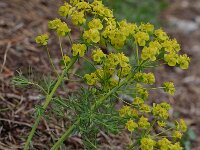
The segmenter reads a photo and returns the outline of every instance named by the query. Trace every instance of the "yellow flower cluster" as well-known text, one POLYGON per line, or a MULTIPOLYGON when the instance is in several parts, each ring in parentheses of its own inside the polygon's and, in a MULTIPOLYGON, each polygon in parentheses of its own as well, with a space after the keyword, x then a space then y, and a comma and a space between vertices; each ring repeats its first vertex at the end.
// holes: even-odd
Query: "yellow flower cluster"
POLYGON ((85 54, 87 48, 85 44, 73 44, 72 47, 72 52, 73 56, 75 56, 80 55, 78 56, 83 57, 85 54))
POLYGON ((133 109, 129 106, 123 106, 119 111, 120 116, 123 117, 128 116, 136 118, 138 117, 138 111, 135 109, 133 109))
POLYGON ((88 26, 90 29, 94 29, 101 30, 103 29, 103 26, 100 19, 97 19, 96 18, 92 19, 88 24, 88 26))
POLYGON ((180 50, 180 46, 175 39, 171 40, 165 32, 161 29, 154 30, 154 28, 152 25, 148 24, 141 24, 136 30, 135 34, 134 35, 135 40, 139 46, 143 47, 142 50, 141 55, 141 59, 143 60, 156 61, 159 56, 159 59, 161 55, 159 55, 164 53, 164 55, 163 60, 170 66, 176 66, 177 64, 179 65, 181 69, 187 69, 189 66, 190 59, 189 58, 186 54, 182 55, 177 54, 180 50), (155 36, 152 36, 152 32, 153 34, 155 36))
POLYGON ((57 30, 56 31, 58 36, 59 36, 63 37, 67 35, 71 30, 66 23, 61 21, 60 19, 56 18, 56 19, 49 21, 48 25, 49 29, 57 30))
POLYGON ((183 132, 186 132, 187 130, 187 126, 184 120, 182 119, 181 118, 178 126, 177 124, 177 129, 178 129, 183 132))
POLYGON ((156 141, 155 141, 149 137, 145 137, 143 138, 142 138, 140 142, 141 142, 140 148, 142 149, 140 150, 153 150, 155 145, 156 145, 156 141))
POLYGON ((154 103, 152 108, 152 112, 155 117, 158 117, 158 119, 164 120, 168 119, 169 115, 169 113, 168 112, 171 106, 167 103, 166 102, 162 102, 164 103, 156 104, 154 103))
POLYGON ((150 127, 150 123, 148 122, 148 118, 146 118, 142 116, 139 120, 138 124, 139 126, 140 127, 144 129, 148 129, 150 127))
POLYGON ((96 29, 90 29, 85 31, 84 31, 83 35, 83 39, 88 43, 94 42, 92 43, 98 43, 100 40, 100 34, 98 30, 96 29))
POLYGON ((154 61, 158 58, 155 57, 158 56, 162 47, 160 43, 157 41, 152 41, 148 43, 150 44, 149 45, 147 48, 146 46, 142 49, 141 58, 143 60, 148 60, 148 59, 152 61, 154 61))
MULTIPOLYGON (((135 42, 135 44, 141 46, 141 60, 146 61, 156 61, 158 57, 162 59, 170 66, 174 66, 179 65, 183 69, 187 69, 189 65, 190 60, 187 55, 179 55, 178 53, 180 50, 180 46, 175 39, 170 39, 166 32, 161 29, 154 29, 153 25, 149 23, 137 25, 134 23, 129 23, 125 20, 120 21, 116 21, 111 10, 104 6, 101 0, 95 0, 91 3, 83 1, 76 0, 74 1, 70 1, 70 3, 65 2, 58 10, 59 15, 63 17, 67 17, 71 18, 72 23, 79 26, 85 24, 83 32, 83 38, 86 43, 93 44, 101 43, 102 44, 110 44, 118 49, 123 47, 128 39, 130 39, 135 42), (94 15, 93 19, 87 19, 87 15, 94 15)), ((49 28, 55 30, 59 36, 66 36, 71 30, 66 23, 61 21, 61 20, 57 18, 49 22, 49 28)), ((130 70, 130 66, 123 70, 125 71, 130 70)))
POLYGON ((137 106, 141 106, 139 105, 144 104, 144 100, 143 99, 139 97, 135 97, 133 100, 132 104, 137 106))
POLYGON ((48 44, 48 38, 49 38, 48 34, 42 34, 44 35, 37 36, 35 39, 37 44, 42 45, 44 46, 48 44))
POLYGON ((139 46, 145 46, 147 41, 149 41, 150 38, 148 33, 140 31, 135 34, 135 39, 139 46))
POLYGON ((137 72, 134 76, 134 80, 138 82, 141 82, 147 84, 151 84, 155 83, 155 77, 153 73, 147 73, 137 72))
POLYGON ((84 12, 82 11, 78 12, 80 11, 74 11, 72 15, 71 14, 72 19, 72 23, 75 25, 81 25, 86 22, 86 20, 84 16, 84 12))
POLYGON ((164 90, 164 91, 172 95, 174 95, 175 91, 175 88, 173 82, 166 82, 163 84, 164 90))
POLYGON ((98 78, 96 74, 94 73, 90 73, 92 74, 85 74, 84 78, 86 79, 88 85, 95 85, 98 80, 98 78))
POLYGON ((161 138, 163 139, 158 140, 157 144, 160 150, 180 150, 184 149, 181 147, 179 142, 177 142, 174 144, 170 143, 172 142, 170 141, 166 138, 161 138))
POLYGON ((98 49, 93 50, 92 55, 93 60, 98 63, 102 61, 102 59, 106 57, 106 56, 100 48, 96 48, 98 49))
MULTIPOLYGON (((110 85, 110 87, 114 87, 111 85, 117 85, 116 82, 117 81, 112 78, 117 74, 119 78, 123 78, 127 76, 131 71, 131 66, 129 63, 129 59, 122 53, 111 53, 107 55, 103 53, 104 52, 100 49, 98 48, 94 50, 93 49, 92 56, 93 60, 98 63, 102 64, 100 68, 95 71, 94 74, 96 74, 97 78, 95 78, 96 80, 96 82, 92 82, 93 84, 92 85, 96 84, 99 80, 101 84, 109 89, 109 86, 107 85, 110 85), (105 79, 108 82, 104 82, 105 79)), ((90 80, 90 78, 87 78, 86 81, 90 83, 88 80, 90 80)))
POLYGON ((71 58, 69 56, 65 55, 64 54, 63 59, 65 64, 68 64, 66 63, 70 62, 71 58))
POLYGON ((148 90, 141 85, 142 84, 137 83, 136 85, 136 89, 137 95, 138 96, 145 100, 147 99, 149 95, 148 90))
POLYGON ((60 6, 59 10, 58 8, 58 13, 60 16, 67 17, 67 16, 72 14, 72 6, 65 2, 63 6, 60 6))
POLYGON ((126 129, 127 127, 128 131, 132 132, 138 127, 137 122, 136 124, 133 120, 129 120, 126 124, 126 129))
MULTIPOLYGON (((171 107, 168 103, 164 102, 157 104, 153 103, 153 107, 148 106, 150 105, 145 104, 143 99, 139 97, 135 97, 131 106, 123 106, 119 111, 120 116, 128 119, 125 125, 125 127, 128 131, 133 132, 142 131, 140 130, 146 131, 150 130, 150 129, 154 124, 155 126, 155 121, 156 121, 159 127, 165 128, 167 127, 166 122, 169 116, 168 112, 171 107), (154 117, 154 121, 150 121, 150 120, 147 116, 146 118, 148 112, 151 112, 150 118, 154 117), (142 111, 145 110, 146 107, 146 111, 142 111)), ((182 150, 182 147, 181 147, 179 142, 172 143, 169 139, 165 138, 157 138, 157 136, 152 136, 151 138, 150 134, 145 134, 145 136, 141 138, 140 143, 140 149, 143 150, 147 150, 151 149, 158 148, 162 150, 182 150)), ((181 120, 175 122, 176 127, 172 129, 171 136, 176 142, 176 139, 181 139, 184 132, 186 132, 187 128, 187 127, 183 119, 179 119, 181 120)))

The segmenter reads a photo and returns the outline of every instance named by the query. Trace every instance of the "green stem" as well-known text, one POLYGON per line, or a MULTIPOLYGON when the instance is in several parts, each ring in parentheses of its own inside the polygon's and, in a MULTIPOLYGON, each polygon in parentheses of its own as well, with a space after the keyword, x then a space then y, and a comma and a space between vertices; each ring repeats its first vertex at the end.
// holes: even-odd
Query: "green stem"
POLYGON ((108 97, 114 93, 121 87, 129 81, 133 76, 131 73, 130 75, 117 86, 110 91, 104 96, 97 101, 95 105, 93 105, 91 109, 94 110, 100 106, 108 97))
POLYGON ((57 150, 64 141, 67 137, 68 138, 72 131, 76 128, 77 124, 79 124, 80 120, 79 118, 68 130, 64 133, 61 137, 53 146, 50 150, 57 150))
POLYGON ((29 85, 32 85, 37 87, 41 90, 46 94, 48 94, 43 87, 42 88, 39 84, 31 82, 28 82, 29 85))
POLYGON ((24 150, 28 150, 29 144, 30 143, 35 132, 40 121, 42 116, 40 114, 36 119, 31 131, 25 144, 24 149, 24 150))
POLYGON ((73 44, 72 39, 70 35, 71 34, 68 35, 70 42, 71 46, 73 44))
MULTIPOLYGON (((62 43, 60 37, 58 38, 59 40, 59 44, 62 57, 62 61, 64 58, 64 54, 62 46, 62 43)), ((64 60, 64 64, 66 68, 66 62, 64 60)))
POLYGON ((141 64, 140 63, 139 56, 139 50, 137 42, 136 45, 136 53, 137 61, 137 65, 141 64))
POLYGON ((47 52, 50 63, 52 67, 52 68, 56 74, 57 76, 58 78, 59 76, 58 72, 57 72, 52 60, 51 57, 48 47, 45 48, 47 48, 47 52))
POLYGON ((126 150, 133 150, 134 147, 138 145, 139 141, 138 139, 137 141, 129 146, 126 150))
MULTIPOLYGON (((46 99, 42 107, 44 111, 46 110, 53 96, 57 89, 60 85, 62 82, 64 78, 66 73, 68 73, 69 70, 77 60, 78 58, 78 56, 74 57, 73 57, 70 62, 68 66, 64 69, 61 75, 61 77, 60 75, 54 87, 49 95, 47 95, 46 99)), ((35 132, 37 128, 42 117, 42 115, 38 115, 33 126, 31 131, 25 144, 24 149, 24 150, 28 150, 29 144, 30 143, 35 132)))

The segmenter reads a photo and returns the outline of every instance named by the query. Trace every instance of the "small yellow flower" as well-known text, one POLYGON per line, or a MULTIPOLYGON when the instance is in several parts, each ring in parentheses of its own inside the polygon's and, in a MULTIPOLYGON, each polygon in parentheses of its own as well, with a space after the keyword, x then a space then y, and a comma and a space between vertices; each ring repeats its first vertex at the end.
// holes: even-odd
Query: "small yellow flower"
POLYGON ((154 28, 154 25, 150 24, 151 23, 144 24, 142 23, 139 27, 140 30, 146 32, 151 32, 149 33, 153 32, 154 28))
POLYGON ((102 61, 102 58, 105 58, 106 56, 100 48, 99 48, 95 50, 93 50, 92 55, 93 60, 96 62, 98 62, 98 63, 102 61))
POLYGON ((146 100, 148 98, 149 94, 147 89, 145 88, 140 84, 136 84, 136 91, 137 93, 142 99, 146 100))
POLYGON ((73 56, 75 56, 80 55, 78 56, 83 57, 85 54, 87 48, 85 44, 73 44, 72 47, 73 56))
POLYGON ((66 17, 71 14, 70 11, 70 9, 73 7, 71 5, 65 2, 64 5, 60 6, 59 11, 58 9, 58 14, 61 16, 66 17))
POLYGON ((178 55, 174 53, 168 53, 170 54, 165 54, 164 57, 165 62, 166 61, 169 66, 176 66, 178 57, 178 55))
POLYGON ((143 112, 147 113, 151 112, 151 107, 150 106, 146 104, 144 104, 140 105, 140 108, 139 108, 141 112, 143 112))
POLYGON ((43 45, 44 46, 48 44, 48 38, 49 38, 48 34, 44 34, 37 36, 35 39, 36 43, 40 45, 43 45))
POLYGON ((79 11, 74 11, 72 15, 71 14, 72 19, 72 23, 75 25, 81 25, 86 22, 86 20, 84 16, 84 12, 83 11, 77 12, 79 11))
POLYGON ((123 33, 124 36, 128 37, 130 35, 134 35, 137 28, 137 26, 138 25, 129 23, 125 20, 123 20, 119 22, 119 29, 121 33, 123 33))
POLYGON ((142 76, 143 80, 142 78, 143 82, 143 83, 150 84, 151 84, 155 83, 155 77, 153 73, 144 73, 142 76))
POLYGON ((63 36, 63 37, 67 35, 71 30, 65 22, 62 22, 58 27, 56 31, 58 35, 59 36, 63 36))
POLYGON ((155 141, 149 137, 147 138, 142 138, 140 142, 141 145, 140 146, 141 150, 153 150, 155 145, 156 145, 156 141, 155 141))
POLYGON ((61 20, 57 18, 56 19, 49 21, 48 24, 49 29, 57 29, 59 26, 60 25, 62 24, 61 20))
POLYGON ((123 68, 119 69, 117 73, 118 77, 122 78, 126 76, 130 73, 132 68, 130 64, 129 64, 125 67, 121 67, 123 68))
POLYGON ((142 116, 139 120, 138 125, 140 128, 146 129, 150 127, 150 123, 148 122, 148 118, 146 118, 142 116))
POLYGON ((155 49, 154 51, 156 52, 154 53, 158 55, 162 47, 162 45, 158 42, 160 41, 155 40, 150 42, 149 43, 149 47, 151 47, 155 49))
POLYGON ((169 147, 170 150, 183 150, 183 149, 180 144, 179 142, 174 143, 176 144, 171 144, 169 147))
POLYGON ((157 143, 160 149, 161 150, 169 150, 169 147, 171 143, 167 138, 163 138, 159 140, 158 141, 157 143))
POLYGON ((180 119, 180 129, 182 132, 186 132, 187 130, 187 126, 184 120, 182 119, 180 119))
POLYGON ((118 53, 116 54, 117 58, 117 62, 118 60, 117 64, 118 62, 120 66, 123 67, 127 67, 129 62, 129 58, 128 57, 123 54, 125 53, 118 53))
POLYGON ((161 127, 166 127, 166 122, 162 121, 157 121, 158 126, 161 127))
POLYGON ((135 97, 133 100, 132 104, 135 105, 140 105, 144 103, 144 100, 139 97, 135 97))
POLYGON ((139 45, 140 46, 145 46, 147 41, 149 41, 150 38, 148 33, 139 31, 139 33, 138 31, 135 35, 135 39, 139 45))
POLYGON ((84 31, 83 35, 84 41, 85 39, 88 43, 92 42, 97 43, 100 41, 100 34, 98 30, 96 29, 88 29, 90 30, 84 31))
POLYGON ((162 45, 165 51, 171 53, 175 53, 179 51, 180 51, 180 46, 175 39, 171 40, 167 40, 162 43, 162 45))
POLYGON ((64 54, 63 59, 65 64, 68 64, 66 63, 70 62, 71 58, 69 56, 65 55, 64 54))
POLYGON ((126 129, 127 127, 128 131, 132 132, 138 127, 137 123, 135 123, 131 118, 126 124, 126 129))
POLYGON ((164 91, 172 95, 174 95, 175 91, 175 88, 173 82, 166 82, 163 84, 164 90, 164 91))
POLYGON ((129 115, 127 114, 131 113, 131 107, 129 106, 123 106, 119 111, 120 116, 123 117, 126 115, 129 115))
POLYGON ((180 55, 177 61, 180 66, 181 69, 188 69, 189 65, 190 59, 185 53, 184 55, 180 55))
POLYGON ((135 109, 131 109, 129 116, 132 117, 138 118, 138 111, 135 109))
POLYGON ((173 133, 173 137, 176 138, 181 139, 183 134, 179 131, 174 131, 173 133))
POLYGON ((92 74, 85 74, 84 78, 86 79, 87 84, 91 86, 94 85, 95 85, 98 80, 98 78, 96 74, 94 73, 90 73, 92 74))
POLYGON ((82 10, 86 12, 90 11, 91 7, 89 3, 87 2, 82 1, 82 2, 77 3, 76 6, 78 10, 82 10))
POLYGON ((150 59, 148 60, 155 61, 156 59, 157 49, 154 47, 144 47, 142 50, 141 58, 144 60, 150 59))
POLYGON ((118 49, 123 47, 125 43, 126 39, 126 36, 121 32, 117 29, 115 30, 112 32, 111 31, 109 37, 111 41, 111 43, 114 47, 118 49))
POLYGON ((80 1, 81 0, 70 0, 70 4, 74 5, 73 6, 77 5, 80 1))
POLYGON ((154 103, 153 105, 152 112, 155 117, 158 117, 165 120, 169 117, 169 113, 168 112, 170 108, 170 105, 166 103, 156 104, 154 103))
POLYGON ((168 34, 161 29, 156 29, 158 30, 155 30, 154 34, 155 34, 158 40, 163 41, 167 40, 170 38, 166 35, 168 34))
POLYGON ((97 19, 95 18, 91 20, 88 24, 89 28, 92 29, 102 30, 103 28, 103 26, 100 19, 97 19))
POLYGON ((176 129, 182 132, 186 132, 187 130, 187 126, 184 120, 182 119, 181 118, 179 122, 177 121, 175 121, 176 129))

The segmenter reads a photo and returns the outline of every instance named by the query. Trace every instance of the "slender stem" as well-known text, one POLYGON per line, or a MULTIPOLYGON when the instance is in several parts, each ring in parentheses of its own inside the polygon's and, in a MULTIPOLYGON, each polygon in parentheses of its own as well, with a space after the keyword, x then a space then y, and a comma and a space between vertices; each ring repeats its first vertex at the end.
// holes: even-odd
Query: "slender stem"
POLYGON ((93 63, 88 59, 85 57, 83 57, 84 60, 90 64, 93 68, 97 70, 97 69, 93 63))
POLYGON ((126 104, 130 106, 134 106, 132 104, 127 102, 121 98, 115 95, 112 95, 117 98, 126 104))
POLYGON ((46 95, 48 94, 43 87, 42 88, 39 84, 31 82, 28 82, 29 84, 37 87, 43 91, 46 95))
POLYGON ((139 58, 139 50, 137 42, 136 43, 136 56, 137 60, 135 61, 137 61, 137 65, 141 64, 140 63, 139 58))
POLYGON ((133 149, 137 144, 138 146, 139 141, 138 139, 137 141, 129 146, 126 150, 133 150, 133 149))
POLYGON ((68 35, 70 42, 71 46, 73 44, 70 34, 68 35))
POLYGON ((62 47, 62 43, 60 37, 59 38, 59 44, 62 57, 64 56, 63 48, 62 47))
MULTIPOLYGON (((51 94, 47 95, 46 99, 42 107, 44 111, 45 111, 49 104, 52 98, 58 87, 59 87, 62 82, 64 78, 66 73, 68 73, 69 70, 77 60, 78 58, 78 56, 74 57, 73 57, 68 65, 63 71, 61 75, 59 77, 54 87, 50 93, 51 94)), ((42 115, 38 115, 33 126, 31 131, 25 144, 24 149, 24 150, 28 150, 29 144, 30 143, 35 132, 37 128, 42 117, 42 115)))
POLYGON ((95 105, 92 106, 91 110, 94 110, 100 106, 108 97, 114 93, 121 87, 129 81, 133 76, 133 74, 131 74, 117 86, 110 91, 103 97, 98 100, 95 105))
MULTIPOLYGON (((62 57, 63 60, 64 58, 64 54, 62 46, 62 43, 60 37, 58 37, 59 39, 59 44, 62 57)), ((66 68, 66 64, 64 60, 64 64, 66 68)))
POLYGON ((52 60, 50 54, 48 47, 46 45, 48 57, 53 70, 54 70, 54 71, 58 77, 59 77, 59 76, 58 72, 57 72, 52 60))
POLYGON ((161 132, 151 137, 156 137, 169 131, 175 128, 172 127, 170 128, 168 128, 168 129, 161 132))
POLYGON ((64 133, 61 137, 53 146, 50 150, 57 150, 64 141, 67 137, 68 138, 72 131, 76 128, 77 124, 79 124, 80 120, 79 118, 68 130, 64 133))
POLYGON ((37 117, 31 131, 29 134, 29 135, 24 147, 24 150, 28 150, 29 144, 30 143, 35 132, 40 121, 42 116, 40 115, 38 116, 37 117))
POLYGON ((155 123, 156 123, 156 119, 154 119, 151 126, 149 128, 145 134, 146 135, 148 135, 151 130, 152 130, 155 123))

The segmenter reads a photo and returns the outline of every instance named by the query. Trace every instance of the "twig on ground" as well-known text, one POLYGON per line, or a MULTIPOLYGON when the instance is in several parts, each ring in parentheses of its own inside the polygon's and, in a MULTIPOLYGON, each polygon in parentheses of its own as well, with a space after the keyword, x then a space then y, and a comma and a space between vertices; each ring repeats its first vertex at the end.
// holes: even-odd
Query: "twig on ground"
POLYGON ((6 63, 7 54, 11 46, 11 45, 10 41, 7 45, 4 55, 4 57, 3 64, 1 68, 0 73, 1 74, 6 63))

